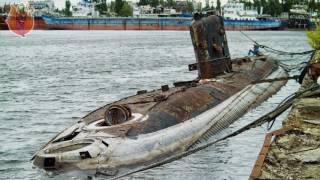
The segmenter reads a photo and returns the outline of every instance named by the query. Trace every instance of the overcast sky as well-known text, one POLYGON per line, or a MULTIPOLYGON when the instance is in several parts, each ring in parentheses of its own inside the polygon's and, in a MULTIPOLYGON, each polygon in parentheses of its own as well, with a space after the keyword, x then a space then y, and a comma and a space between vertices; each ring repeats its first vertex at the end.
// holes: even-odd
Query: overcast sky
MULTIPOLYGON (((18 2, 29 1, 27 0, 0 0, 0 5, 2 5, 6 3, 8 4, 9 2, 11 3, 18 2)), ((54 0, 55 4, 55 6, 59 8, 63 8, 65 3, 65 0, 54 0)), ((71 4, 75 4, 81 0, 69 0, 73 3, 71 4)), ((221 0, 222 4, 223 4, 228 0, 221 0)), ((216 0, 208 0, 211 2, 212 1, 215 3, 216 3, 216 0)), ((138 0, 130 0, 133 1, 140 1, 138 0)), ((206 1, 204 0, 200 0, 204 2, 206 1)), ((110 1, 112 0, 108 0, 106 1, 110 1)))

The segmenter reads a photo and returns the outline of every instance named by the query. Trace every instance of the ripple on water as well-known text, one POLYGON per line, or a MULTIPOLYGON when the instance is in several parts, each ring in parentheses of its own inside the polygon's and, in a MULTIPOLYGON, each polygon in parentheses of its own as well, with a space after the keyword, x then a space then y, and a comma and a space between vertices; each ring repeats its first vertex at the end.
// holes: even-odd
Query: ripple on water
MULTIPOLYGON (((137 90, 145 89, 149 90, 157 88, 164 84, 171 84, 176 81, 191 80, 196 77, 196 72, 188 72, 187 65, 195 62, 193 50, 188 32, 162 31, 155 32, 151 31, 35 31, 26 38, 18 38, 5 31, 0 31, 1 40, 0 63, 0 179, 69 179, 73 177, 63 174, 52 177, 33 167, 29 160, 38 149, 60 131, 69 126, 90 111, 120 98, 135 94, 137 90)), ((247 179, 261 146, 266 130, 266 125, 244 133, 236 137, 219 143, 204 150, 169 164, 139 173, 127 178, 132 179, 247 179)), ((302 51, 309 49, 304 32, 268 31, 254 31, 245 33, 263 44, 283 50, 302 51)), ((285 97, 296 90, 297 86, 295 82, 291 81, 278 93, 256 109, 251 111, 232 126, 231 130, 244 125, 259 117, 274 107, 285 97)), ((227 32, 232 57, 246 55, 252 43, 238 32, 227 32)), ((294 64, 305 57, 280 57, 289 64, 294 64)), ((279 127, 281 123, 277 122, 274 126, 279 127)))

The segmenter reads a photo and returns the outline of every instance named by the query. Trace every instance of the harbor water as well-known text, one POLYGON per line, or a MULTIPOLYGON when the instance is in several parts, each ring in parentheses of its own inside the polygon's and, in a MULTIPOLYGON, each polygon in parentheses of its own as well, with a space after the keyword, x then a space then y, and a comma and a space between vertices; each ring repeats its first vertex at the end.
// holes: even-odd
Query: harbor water
MULTIPOLYGON (((8 31, 0 31, 0 175, 0 179, 72 179, 69 174, 48 174, 33 167, 30 160, 35 152, 59 132, 76 122, 89 112, 105 104, 126 96, 133 95, 139 90, 147 90, 158 89, 165 84, 172 86, 172 82, 196 79, 197 73, 188 71, 188 65, 195 62, 193 49, 188 31, 34 31, 25 38, 18 37, 8 31)), ((247 179, 259 152, 267 129, 265 125, 246 132, 179 160, 159 167, 132 175, 128 179, 231 179, 247 179)), ((244 33, 261 43, 277 49, 295 52, 309 50, 309 46, 304 32, 288 31, 252 31, 244 33)), ((227 130, 231 131, 237 129, 258 118, 274 108, 286 97, 297 90, 299 85, 292 79, 280 92, 273 96, 257 108, 250 111, 227 130)), ((227 32, 229 46, 232 57, 246 56, 253 43, 239 32, 227 32)), ((296 64, 307 60, 309 56, 273 56, 288 64, 296 64)), ((280 128, 283 114, 274 125, 273 129, 280 128)))

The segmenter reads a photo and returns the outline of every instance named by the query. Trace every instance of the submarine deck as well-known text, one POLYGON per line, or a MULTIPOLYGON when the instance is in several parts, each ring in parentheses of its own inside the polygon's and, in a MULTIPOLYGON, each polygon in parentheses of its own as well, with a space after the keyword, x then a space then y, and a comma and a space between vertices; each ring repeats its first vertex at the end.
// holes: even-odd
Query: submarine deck
POLYGON ((265 56, 257 57, 237 59, 232 60, 232 67, 233 71, 219 76, 213 79, 206 79, 198 81, 182 82, 176 83, 176 87, 165 89, 160 89, 132 96, 104 106, 90 113, 81 119, 87 125, 94 124, 97 130, 116 136, 121 137, 127 136, 127 137, 154 132, 174 125, 185 121, 200 114, 205 111, 215 106, 241 90, 252 82, 263 79, 277 68, 276 61, 268 59, 268 61, 265 56), (110 126, 104 125, 105 112, 113 105, 124 106, 130 110, 133 116, 128 121, 110 126))

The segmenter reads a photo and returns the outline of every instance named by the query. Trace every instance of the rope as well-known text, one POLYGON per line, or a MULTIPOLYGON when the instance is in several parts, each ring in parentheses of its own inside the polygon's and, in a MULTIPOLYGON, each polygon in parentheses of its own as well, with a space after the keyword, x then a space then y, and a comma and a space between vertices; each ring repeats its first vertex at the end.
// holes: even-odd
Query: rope
POLYGON ((310 54, 314 52, 315 52, 315 50, 311 50, 299 52, 291 52, 283 51, 272 48, 265 45, 259 45, 259 47, 263 48, 267 51, 280 55, 305 55, 310 54))
POLYGON ((301 75, 296 75, 287 77, 276 78, 270 79, 266 79, 254 81, 253 80, 252 84, 256 84, 268 82, 283 81, 289 80, 292 79, 298 80, 300 76, 301 75))
MULTIPOLYGON (((311 55, 309 54, 307 55, 310 55, 309 60, 307 60, 295 65, 290 65, 282 62, 285 60, 283 60, 280 62, 278 62, 279 66, 283 68, 285 71, 289 72, 293 70, 297 70, 301 72, 304 69, 308 67, 308 64, 314 56, 314 55, 316 51, 312 51, 311 55)), ((304 77, 304 74, 303 75, 304 77)))
POLYGON ((314 52, 315 52, 315 50, 311 50, 299 52, 291 52, 279 50, 275 49, 265 45, 260 44, 256 41, 250 37, 242 31, 240 31, 244 36, 255 44, 259 46, 261 48, 265 49, 267 51, 280 55, 305 55, 310 54, 314 52))
MULTIPOLYGON (((308 62, 306 60, 305 62, 301 62, 301 63, 295 65, 291 65, 280 62, 279 61, 279 66, 283 68, 285 71, 289 72, 293 70, 297 70, 296 69, 300 71, 304 68, 306 67, 308 62)), ((312 56, 311 57, 312 59, 312 56)))

